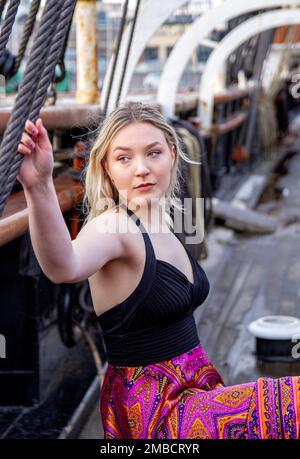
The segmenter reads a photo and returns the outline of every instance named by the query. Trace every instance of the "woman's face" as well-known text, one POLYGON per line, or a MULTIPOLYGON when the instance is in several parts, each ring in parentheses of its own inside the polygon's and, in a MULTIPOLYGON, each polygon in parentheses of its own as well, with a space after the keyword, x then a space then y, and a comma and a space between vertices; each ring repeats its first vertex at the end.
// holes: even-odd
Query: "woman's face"
POLYGON ((171 176, 171 171, 175 160, 176 150, 174 145, 170 150, 163 132, 158 128, 147 122, 133 122, 120 130, 115 136, 110 145, 105 163, 107 172, 113 181, 115 186, 120 194, 128 204, 130 201, 147 203, 152 199, 164 197, 169 187, 171 176), (146 182, 150 182, 153 186, 137 188, 138 186, 146 182))

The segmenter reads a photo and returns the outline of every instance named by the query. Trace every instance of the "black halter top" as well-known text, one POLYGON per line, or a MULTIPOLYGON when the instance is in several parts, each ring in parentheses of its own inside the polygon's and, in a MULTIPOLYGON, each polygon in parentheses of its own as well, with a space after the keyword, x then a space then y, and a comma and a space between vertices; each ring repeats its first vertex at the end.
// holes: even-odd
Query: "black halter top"
POLYGON ((122 302, 114 306, 97 317, 101 328, 106 347, 108 363, 115 366, 141 366, 161 362, 186 352, 200 343, 194 318, 193 311, 205 301, 209 292, 209 282, 204 271, 197 261, 187 248, 185 248, 193 268, 194 281, 192 284, 185 274, 167 261, 157 259, 149 236, 137 215, 125 206, 129 216, 133 218, 142 231, 146 250, 146 260, 141 280, 133 292, 122 302))

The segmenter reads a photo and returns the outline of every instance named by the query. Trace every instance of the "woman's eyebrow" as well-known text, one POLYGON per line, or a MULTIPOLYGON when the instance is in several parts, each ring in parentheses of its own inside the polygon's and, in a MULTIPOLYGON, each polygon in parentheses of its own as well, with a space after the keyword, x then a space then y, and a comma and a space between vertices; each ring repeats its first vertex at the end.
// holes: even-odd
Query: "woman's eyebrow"
MULTIPOLYGON (((129 147, 118 146, 114 148, 113 152, 115 152, 117 150, 122 150, 129 151, 132 149, 129 147)), ((159 142, 157 141, 155 142, 154 142, 146 146, 145 149, 146 150, 155 146, 156 145, 163 145, 159 142)))

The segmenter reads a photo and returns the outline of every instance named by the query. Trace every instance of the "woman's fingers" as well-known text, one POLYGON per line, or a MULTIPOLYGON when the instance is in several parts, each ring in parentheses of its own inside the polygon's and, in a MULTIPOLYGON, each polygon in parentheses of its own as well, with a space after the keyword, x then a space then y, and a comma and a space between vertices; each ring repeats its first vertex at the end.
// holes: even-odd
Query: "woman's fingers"
POLYGON ((30 155, 32 150, 24 145, 25 144, 20 143, 18 146, 18 152, 26 155, 30 155))
POLYGON ((25 124, 25 132, 26 130, 29 134, 33 135, 37 135, 38 134, 38 130, 36 126, 35 127, 34 123, 29 120, 27 120, 25 124))
POLYGON ((35 144, 31 137, 25 132, 23 132, 21 140, 21 143, 19 143, 18 150, 19 153, 28 154, 26 155, 30 154, 35 147, 35 144))
POLYGON ((35 124, 28 119, 25 124, 24 131, 18 149, 19 153, 30 154, 37 146, 41 149, 47 151, 52 149, 52 147, 49 139, 47 130, 44 126, 41 118, 38 118, 35 124), (21 145, 23 145, 27 148, 22 148, 21 145))
POLYGON ((27 146, 32 149, 35 147, 35 142, 33 140, 27 133, 23 132, 22 136, 21 141, 25 146, 27 146))
POLYGON ((36 122, 36 128, 38 131, 39 141, 42 148, 47 149, 51 148, 51 144, 49 138, 47 129, 45 127, 41 118, 38 118, 36 122))
POLYGON ((21 140, 21 142, 18 147, 18 152, 25 154, 31 154, 31 153, 35 147, 35 144, 31 137, 25 132, 23 132, 21 140))
POLYGON ((35 147, 35 141, 37 137, 38 133, 38 129, 34 124, 34 123, 29 120, 27 120, 25 124, 25 128, 23 134, 22 133, 21 143, 19 143, 18 148, 18 152, 25 154, 31 154, 31 153, 35 147))

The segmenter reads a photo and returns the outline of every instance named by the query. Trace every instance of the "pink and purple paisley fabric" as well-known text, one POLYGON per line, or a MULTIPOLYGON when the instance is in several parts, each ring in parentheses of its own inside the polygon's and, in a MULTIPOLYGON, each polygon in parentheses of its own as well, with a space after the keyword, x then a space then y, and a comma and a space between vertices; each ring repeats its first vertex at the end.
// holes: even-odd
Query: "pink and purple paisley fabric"
POLYGON ((221 376, 208 357, 202 346, 198 345, 185 353, 165 361, 145 366, 129 367, 108 365, 100 397, 100 407, 105 439, 299 439, 300 425, 300 377, 287 376, 276 379, 268 377, 262 377, 255 381, 226 387, 221 376))

